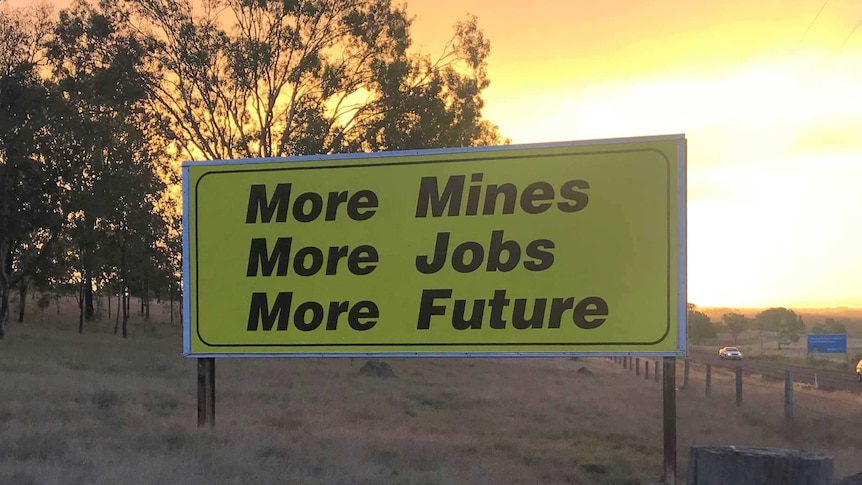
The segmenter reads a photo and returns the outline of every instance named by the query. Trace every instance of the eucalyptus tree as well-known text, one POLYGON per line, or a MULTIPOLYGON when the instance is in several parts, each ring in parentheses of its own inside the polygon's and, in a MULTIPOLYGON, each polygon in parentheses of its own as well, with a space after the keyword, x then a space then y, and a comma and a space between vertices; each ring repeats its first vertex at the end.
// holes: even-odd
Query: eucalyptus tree
POLYGON ((411 50, 410 19, 404 7, 393 6, 389 0, 132 0, 127 0, 136 14, 132 23, 152 40, 149 63, 160 75, 160 82, 149 85, 155 104, 171 121, 172 133, 180 140, 187 159, 218 159, 492 144, 503 142, 495 125, 482 118, 483 92, 488 86, 487 59, 491 47, 473 16, 455 24, 454 34, 437 58, 411 50))
POLYGON ((38 73, 44 59, 45 43, 50 36, 52 24, 48 8, 10 9, 0 6, 0 339, 6 334, 9 311, 10 288, 24 278, 47 253, 62 226, 61 200, 69 175, 63 160, 66 150, 67 133, 71 112, 52 84, 41 78, 38 73))
MULTIPOLYGON (((165 187, 157 174, 164 159, 160 135, 164 128, 160 116, 147 110, 148 103, 146 86, 152 84, 149 72, 143 67, 149 46, 129 28, 127 13, 114 2, 101 2, 97 7, 80 0, 69 9, 61 11, 47 55, 52 74, 64 96, 75 108, 79 121, 74 134, 78 149, 69 161, 76 175, 69 192, 66 217, 81 287, 79 331, 83 331, 84 318, 93 316, 93 275, 102 275, 103 280, 116 276, 119 280, 120 293, 125 298, 129 270, 147 271, 147 259, 154 249, 163 221, 155 211, 155 204, 165 187), (133 268, 129 263, 133 261, 140 262, 133 268)), ((123 313, 123 336, 127 336, 128 306, 125 302, 121 306, 123 313)))

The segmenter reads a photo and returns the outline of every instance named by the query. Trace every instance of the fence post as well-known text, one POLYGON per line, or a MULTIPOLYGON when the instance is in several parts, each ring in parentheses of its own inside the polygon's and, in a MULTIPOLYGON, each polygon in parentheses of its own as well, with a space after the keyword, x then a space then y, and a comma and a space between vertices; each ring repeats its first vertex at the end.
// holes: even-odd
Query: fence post
POLYGON ((736 372, 736 405, 741 407, 743 400, 743 375, 741 366, 737 366, 735 370, 736 372))
POLYGON ((654 378, 655 382, 659 382, 660 378, 660 370, 659 361, 655 361, 654 366, 654 378))
POLYGON ((626 369, 628 368, 628 357, 624 356, 623 359, 623 368, 626 369))
POLYGON ((689 383, 690 363, 687 359, 685 360, 684 361, 684 365, 683 388, 687 389, 689 385, 689 383))
POLYGON ((650 362, 649 360, 645 360, 644 364, 645 366, 645 379, 647 379, 648 380, 650 376, 650 362))
POLYGON ((636 376, 639 376, 640 374, 640 360, 639 358, 635 358, 635 370, 636 376))
POLYGON ((705 380, 705 397, 709 397, 711 394, 711 365, 707 363, 706 367, 705 380))
POLYGON ((793 385, 792 376, 790 370, 786 370, 785 377, 785 395, 784 408, 785 422, 788 424, 792 424, 794 419, 794 408, 793 385))

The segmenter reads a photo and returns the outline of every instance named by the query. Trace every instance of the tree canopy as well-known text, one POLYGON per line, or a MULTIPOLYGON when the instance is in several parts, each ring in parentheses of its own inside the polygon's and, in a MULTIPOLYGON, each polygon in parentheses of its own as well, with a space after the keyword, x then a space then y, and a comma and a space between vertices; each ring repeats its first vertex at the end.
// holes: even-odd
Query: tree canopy
POLYGON ((220 159, 497 144, 502 141, 495 126, 482 118, 482 92, 489 84, 486 67, 490 48, 474 16, 455 24, 455 33, 438 59, 411 52, 410 19, 404 7, 393 6, 389 0, 207 0, 199 16, 188 0, 127 0, 148 34, 149 58, 161 81, 148 85, 160 110, 171 120, 171 129, 190 159, 220 159))
POLYGON ((755 317, 758 327, 762 331, 775 333, 777 337, 777 342, 779 350, 785 345, 798 341, 805 328, 805 326, 800 316, 793 311, 782 307, 773 307, 758 313, 755 317))
MULTIPOLYGON (((79 0, 56 16, 46 7, 14 9, 0 3, 0 338, 5 334, 11 290, 18 285, 22 306, 27 287, 73 289, 80 306, 79 332, 86 318, 97 318, 92 293, 102 290, 124 297, 133 293, 149 302, 152 281, 173 297, 182 291, 177 161, 447 147, 506 143, 492 123, 482 117, 483 93, 490 83, 486 66, 491 47, 473 16, 455 23, 452 37, 436 58, 412 48, 408 10, 385 0, 164 0, 79 0)), ((129 302, 122 302, 124 337, 129 302)))
POLYGON ((687 316, 688 328, 688 339, 695 344, 703 344, 716 338, 717 334, 715 326, 711 321, 708 315, 695 309, 697 307, 689 303, 687 316))
POLYGON ((817 334, 846 334, 847 332, 846 326, 839 320, 832 318, 825 318, 825 321, 815 324, 809 332, 817 334))
POLYGON ((56 89, 56 85, 39 77, 43 51, 41 47, 52 29, 48 11, 44 8, 15 11, 0 10, 0 338, 5 335, 9 312, 9 295, 11 287, 21 281, 47 253, 62 223, 60 202, 69 173, 63 161, 66 143, 70 141, 67 132, 69 111, 56 89))
POLYGON ((722 321, 732 336, 734 344, 737 344, 739 336, 748 328, 750 321, 746 316, 738 313, 731 312, 729 313, 725 313, 722 317, 722 321))

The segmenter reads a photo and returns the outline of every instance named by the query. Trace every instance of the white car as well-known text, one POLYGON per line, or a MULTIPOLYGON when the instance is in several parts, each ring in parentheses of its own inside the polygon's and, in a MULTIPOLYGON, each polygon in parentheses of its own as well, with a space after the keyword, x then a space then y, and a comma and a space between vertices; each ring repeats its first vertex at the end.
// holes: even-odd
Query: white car
POLYGON ((722 347, 719 351, 719 356, 721 359, 740 360, 742 359, 742 355, 737 347, 722 347))

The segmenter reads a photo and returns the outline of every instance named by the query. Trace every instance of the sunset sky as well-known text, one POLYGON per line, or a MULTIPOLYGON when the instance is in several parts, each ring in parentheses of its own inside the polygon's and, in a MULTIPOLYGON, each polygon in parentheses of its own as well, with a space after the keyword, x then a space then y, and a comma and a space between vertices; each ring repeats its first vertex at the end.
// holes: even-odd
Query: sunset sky
POLYGON ((855 0, 815 0, 636 1, 632 0, 503 2, 492 0, 438 0, 409 2, 408 10, 415 14, 414 39, 432 54, 448 33, 440 27, 469 12, 476 15, 492 46, 489 69, 492 84, 487 93, 485 114, 515 143, 682 133, 688 137, 688 300, 702 306, 756 307, 761 306, 817 307, 830 306, 862 306, 862 47, 862 2, 855 0))
MULTIPOLYGON (((805 307, 862 306, 862 95, 862 0, 757 0, 692 1, 670 0, 534 0, 530 2, 498 0, 414 0, 406 6, 415 17, 413 35, 416 46, 430 55, 438 54, 451 34, 451 25, 468 13, 475 14, 492 47, 488 70, 492 83, 486 94, 485 117, 498 124, 503 135, 521 143, 684 133, 688 140, 688 300, 702 306, 754 307, 773 306, 805 307)), ((13 7, 28 4, 27 0, 11 0, 13 7)))

